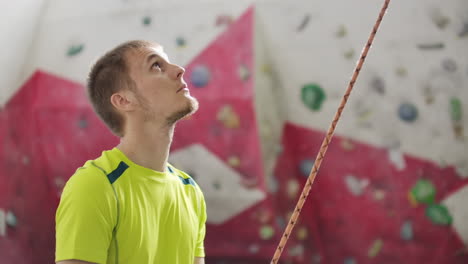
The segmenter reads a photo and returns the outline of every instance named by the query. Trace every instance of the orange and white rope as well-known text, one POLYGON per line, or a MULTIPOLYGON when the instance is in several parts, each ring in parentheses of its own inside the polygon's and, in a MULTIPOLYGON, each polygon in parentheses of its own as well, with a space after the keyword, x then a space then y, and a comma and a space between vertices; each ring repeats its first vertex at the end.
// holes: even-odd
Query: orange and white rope
POLYGON ((361 53, 361 55, 355 68, 347 89, 343 97, 329 129, 324 140, 323 141, 316 159, 295 208, 289 221, 282 236, 278 246, 271 261, 271 264, 276 264, 279 260, 291 233, 296 223, 305 202, 308 196, 321 164, 332 138, 337 124, 359 74, 369 50, 389 4, 390 0, 385 0, 384 4, 365 46, 361 53))

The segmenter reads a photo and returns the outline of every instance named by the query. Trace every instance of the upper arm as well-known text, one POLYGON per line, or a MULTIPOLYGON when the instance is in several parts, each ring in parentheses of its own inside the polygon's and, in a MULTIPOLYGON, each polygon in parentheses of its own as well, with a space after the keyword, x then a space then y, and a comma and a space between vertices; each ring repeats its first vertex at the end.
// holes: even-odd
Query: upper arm
MULTIPOLYGON (((199 220, 198 233, 197 241, 196 246, 195 253, 195 257, 203 259, 205 255, 204 245, 204 241, 206 232, 206 222, 207 218, 206 209, 206 204, 203 195, 200 190, 201 197, 199 201, 199 205, 200 209, 198 213, 199 220)), ((204 264, 204 260, 203 262, 199 262, 201 263, 204 264)))
POLYGON ((112 237, 112 231, 116 224, 117 213, 116 206, 116 199, 112 190, 112 187, 105 176, 101 172, 90 169, 90 171, 80 170, 68 181, 63 191, 60 203, 56 213, 56 261, 60 263, 106 263, 107 259, 107 254, 112 237))

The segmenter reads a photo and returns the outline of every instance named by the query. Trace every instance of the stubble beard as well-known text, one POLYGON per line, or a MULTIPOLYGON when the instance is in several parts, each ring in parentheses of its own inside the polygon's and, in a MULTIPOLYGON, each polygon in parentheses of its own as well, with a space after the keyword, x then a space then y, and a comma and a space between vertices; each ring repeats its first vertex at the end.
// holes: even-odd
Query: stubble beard
POLYGON ((193 114, 198 110, 199 104, 197 99, 191 96, 190 96, 186 105, 183 109, 176 112, 170 116, 166 119, 168 125, 171 126, 175 124, 178 121, 193 114))
MULTIPOLYGON (((173 125, 178 121, 193 114, 198 110, 199 104, 197 99, 189 95, 188 101, 184 108, 174 113, 167 118, 166 119, 166 123, 169 127, 173 125)), ((149 102, 145 98, 138 94, 137 93, 137 98, 144 113, 144 122, 151 122, 156 119, 156 113, 153 112, 149 106, 149 102)))

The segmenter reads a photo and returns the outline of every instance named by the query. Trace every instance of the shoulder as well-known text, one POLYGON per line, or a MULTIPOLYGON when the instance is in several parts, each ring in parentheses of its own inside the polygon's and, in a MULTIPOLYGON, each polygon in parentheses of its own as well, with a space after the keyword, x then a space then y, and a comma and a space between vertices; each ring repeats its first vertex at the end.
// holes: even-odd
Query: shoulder
POLYGON ((106 174, 97 167, 93 166, 89 160, 84 166, 77 169, 67 182, 62 192, 59 205, 57 209, 56 218, 58 220, 64 221, 70 217, 79 218, 86 216, 90 216, 100 212, 102 213, 107 212, 107 214, 112 216, 114 211, 116 210, 116 197, 112 185, 107 178, 106 174))
POLYGON ((168 165, 168 169, 170 173, 174 174, 180 178, 183 182, 184 184, 188 185, 192 185, 198 187, 198 185, 194 179, 193 177, 192 177, 187 173, 174 167, 173 165, 169 164, 168 165))
POLYGON ((77 169, 67 182, 65 186, 63 191, 62 196, 72 194, 70 193, 82 194, 87 193, 85 194, 90 196, 97 195, 105 195, 106 192, 113 192, 111 184, 106 173, 96 162, 98 160, 92 160, 86 162, 83 166, 77 169))
POLYGON ((90 188, 101 188, 107 186, 115 181, 116 176, 115 174, 121 173, 127 169, 128 165, 123 162, 119 159, 115 157, 115 149, 112 150, 104 151, 101 156, 96 159, 92 160, 88 160, 82 167, 78 168, 69 180, 68 184, 72 186, 78 185, 81 186, 86 186, 90 188))
POLYGON ((94 164, 94 161, 89 161, 82 167, 78 168, 74 174, 69 178, 68 184, 73 185, 102 185, 108 182, 106 173, 100 168, 94 164))

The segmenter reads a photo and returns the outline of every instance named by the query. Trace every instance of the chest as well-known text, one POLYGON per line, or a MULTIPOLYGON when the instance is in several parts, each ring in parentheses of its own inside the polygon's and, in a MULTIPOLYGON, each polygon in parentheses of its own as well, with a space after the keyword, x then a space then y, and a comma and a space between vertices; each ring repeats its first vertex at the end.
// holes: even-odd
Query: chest
POLYGON ((117 228, 117 233, 122 245, 137 250, 143 254, 154 254, 160 251, 174 250, 175 248, 183 250, 193 248, 196 242, 199 227, 198 208, 195 193, 192 189, 195 186, 187 186, 177 177, 161 180, 150 179, 128 182, 127 188, 119 190, 119 222, 117 228))

